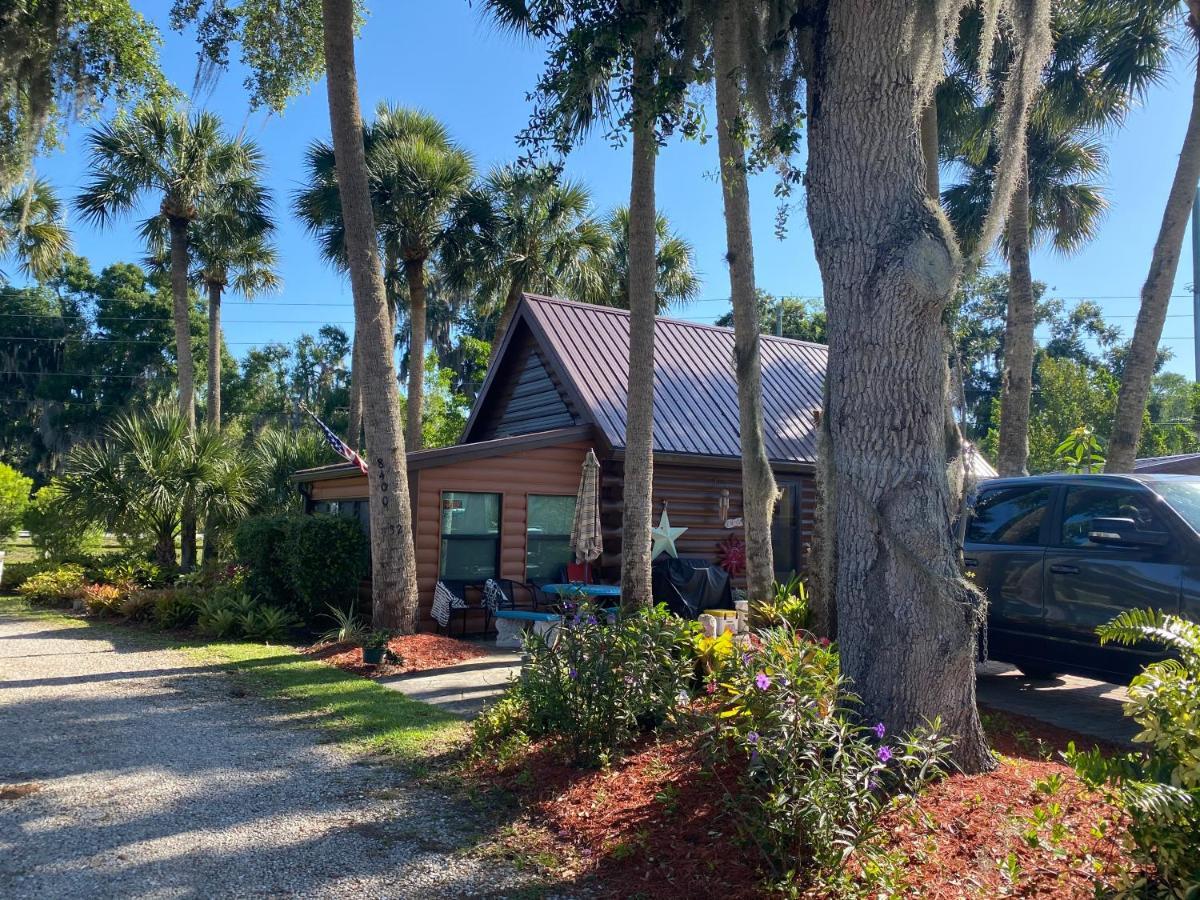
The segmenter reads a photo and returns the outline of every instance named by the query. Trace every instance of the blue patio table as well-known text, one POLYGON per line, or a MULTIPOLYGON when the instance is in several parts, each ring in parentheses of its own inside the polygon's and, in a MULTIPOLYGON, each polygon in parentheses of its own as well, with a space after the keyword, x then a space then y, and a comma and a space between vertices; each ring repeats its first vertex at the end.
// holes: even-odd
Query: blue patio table
POLYGON ((560 595, 569 595, 581 593, 593 597, 620 598, 620 587, 616 585, 604 585, 580 583, 549 583, 541 586, 541 590, 550 593, 556 593, 560 595))

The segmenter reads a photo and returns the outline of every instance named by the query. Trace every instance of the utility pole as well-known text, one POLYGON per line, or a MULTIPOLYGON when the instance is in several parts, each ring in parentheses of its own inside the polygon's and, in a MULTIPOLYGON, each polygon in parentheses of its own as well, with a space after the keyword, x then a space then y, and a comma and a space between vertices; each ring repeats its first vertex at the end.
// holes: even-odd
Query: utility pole
POLYGON ((1193 304, 1194 352, 1194 381, 1200 381, 1200 186, 1197 186, 1192 212, 1192 252, 1193 274, 1193 304))

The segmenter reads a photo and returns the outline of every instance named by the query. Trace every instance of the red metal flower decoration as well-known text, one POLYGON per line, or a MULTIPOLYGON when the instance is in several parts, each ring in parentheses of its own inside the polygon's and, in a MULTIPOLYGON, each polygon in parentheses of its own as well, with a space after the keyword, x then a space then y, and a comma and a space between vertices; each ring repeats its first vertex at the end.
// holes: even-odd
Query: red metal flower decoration
POLYGON ((746 546, 744 540, 736 535, 731 535, 717 545, 718 549, 718 564, 733 576, 744 574, 746 570, 746 546))

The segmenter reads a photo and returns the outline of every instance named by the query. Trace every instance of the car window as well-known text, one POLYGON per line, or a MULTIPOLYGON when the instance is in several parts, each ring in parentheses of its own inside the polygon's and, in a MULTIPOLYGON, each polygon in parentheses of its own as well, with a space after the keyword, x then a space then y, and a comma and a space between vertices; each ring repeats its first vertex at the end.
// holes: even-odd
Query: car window
POLYGON ((1137 531, 1162 532, 1168 530, 1154 510, 1154 497, 1148 492, 1132 488, 1072 487, 1067 490, 1060 536, 1060 545, 1072 547, 1101 547, 1089 540, 1092 520, 1099 517, 1131 519, 1137 531))
POLYGON ((977 497, 967 535, 967 542, 1018 545, 1035 545, 1039 543, 1040 528, 1048 507, 1052 493, 1052 487, 1016 486, 986 490, 977 497))

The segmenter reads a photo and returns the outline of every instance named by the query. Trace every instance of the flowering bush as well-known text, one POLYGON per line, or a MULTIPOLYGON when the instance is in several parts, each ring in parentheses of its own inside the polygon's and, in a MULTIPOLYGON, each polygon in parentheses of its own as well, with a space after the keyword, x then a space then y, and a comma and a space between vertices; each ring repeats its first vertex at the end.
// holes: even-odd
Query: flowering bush
POLYGON ((536 634, 525 641, 529 660, 521 676, 520 688, 528 706, 531 734, 561 734, 576 763, 599 766, 608 762, 613 753, 643 731, 661 724, 680 702, 680 694, 686 700, 696 662, 691 649, 696 626, 675 617, 663 605, 610 619, 605 613, 584 602, 567 617, 553 646, 536 634))
POLYGON ((63 606, 69 606, 81 596, 85 583, 83 569, 75 565, 65 565, 57 568, 35 574, 24 581, 18 589, 18 593, 32 604, 63 606))
POLYGON ((866 872, 872 869, 878 818, 896 795, 912 792, 942 772, 951 742, 939 734, 937 721, 918 733, 892 737, 884 724, 858 725, 853 714, 854 698, 839 675, 837 652, 829 645, 783 628, 760 632, 760 646, 739 656, 732 667, 728 681, 709 689, 720 702, 716 725, 710 730, 709 747, 721 759, 741 766, 740 788, 731 800, 745 838, 758 849, 768 870, 780 882, 805 884, 843 878, 845 862, 857 852, 866 872))
POLYGON ((85 610, 90 615, 98 616, 119 614, 123 603, 129 592, 128 586, 121 586, 105 584, 88 584, 83 587, 81 592, 85 610))
MULTIPOLYGON (((1160 612, 1134 609, 1124 613, 1096 630, 1102 641, 1134 645, 1148 640, 1171 649, 1177 658, 1150 664, 1132 681, 1124 711, 1144 729, 1133 738, 1147 749, 1117 757, 1105 757, 1096 749, 1084 754, 1070 747, 1066 757, 1086 784, 1103 790, 1128 813, 1135 859, 1152 864, 1169 897, 1200 897, 1200 624, 1160 612)), ((1148 884, 1129 885, 1131 894, 1154 895, 1148 884)))

